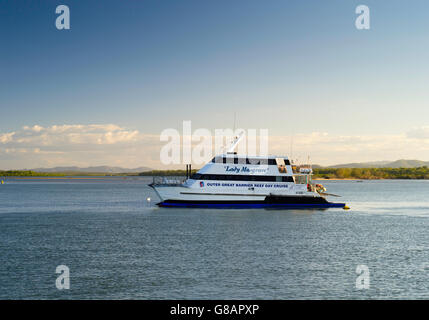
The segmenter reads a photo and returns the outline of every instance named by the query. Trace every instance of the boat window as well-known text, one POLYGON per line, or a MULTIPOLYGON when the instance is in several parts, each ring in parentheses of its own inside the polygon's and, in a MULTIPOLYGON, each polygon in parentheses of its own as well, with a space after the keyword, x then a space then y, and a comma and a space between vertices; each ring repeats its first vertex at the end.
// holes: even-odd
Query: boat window
POLYGON ((224 163, 231 164, 235 163, 235 158, 231 156, 228 156, 224 158, 224 163))
POLYGON ((293 176, 273 176, 251 175, 232 175, 210 174, 195 174, 191 176, 191 179, 198 180, 211 180, 234 181, 246 181, 279 182, 294 182, 293 176))
MULTIPOLYGON (((276 159, 260 158, 241 158, 228 156, 226 157, 214 157, 211 161, 212 163, 235 164, 239 164, 258 165, 277 165, 276 159)), ((290 165, 289 160, 286 159, 285 162, 286 165, 290 165)))
POLYGON ((253 165, 275 165, 275 161, 274 159, 262 158, 247 158, 246 160, 246 164, 253 165))
POLYGON ((200 180, 201 178, 201 174, 195 173, 197 174, 193 174, 190 178, 196 180, 200 180))
POLYGON ((279 172, 283 174, 286 173, 287 173, 287 171, 284 159, 282 158, 275 158, 276 162, 279 172))
POLYGON ((223 163, 224 159, 225 158, 221 157, 217 156, 218 157, 213 158, 212 162, 215 163, 223 163))
POLYGON ((247 164, 247 161, 248 159, 243 157, 244 158, 238 158, 238 164, 244 164, 242 165, 247 164))
POLYGON ((260 159, 250 158, 246 158, 246 164, 253 165, 259 165, 260 163, 260 159))
POLYGON ((306 184, 311 183, 311 176, 309 175, 295 175, 294 177, 296 185, 297 184, 306 184))

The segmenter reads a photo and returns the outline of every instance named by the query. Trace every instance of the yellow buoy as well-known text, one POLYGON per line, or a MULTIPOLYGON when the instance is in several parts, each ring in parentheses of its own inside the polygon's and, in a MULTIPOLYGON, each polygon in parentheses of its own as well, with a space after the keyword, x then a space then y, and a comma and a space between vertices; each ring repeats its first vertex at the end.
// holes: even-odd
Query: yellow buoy
POLYGON ((5 181, 1 180, 1 184, 4 184, 4 182, 5 181))
POLYGON ((345 210, 349 210, 350 208, 350 206, 349 208, 346 204, 343 208, 345 210))

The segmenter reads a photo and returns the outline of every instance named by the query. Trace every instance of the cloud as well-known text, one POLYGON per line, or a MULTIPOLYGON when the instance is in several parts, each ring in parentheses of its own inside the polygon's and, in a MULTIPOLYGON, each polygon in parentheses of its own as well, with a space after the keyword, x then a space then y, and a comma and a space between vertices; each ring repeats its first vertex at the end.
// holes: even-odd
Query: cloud
MULTIPOLYGON (((315 132, 307 134, 298 134, 293 137, 293 153, 292 157, 304 161, 310 156, 312 162, 324 165, 353 162, 359 162, 383 160, 412 159, 429 160, 429 138, 427 141, 422 134, 417 135, 415 134, 405 133, 385 135, 336 135, 315 132)), ((271 137, 270 140, 271 151, 275 153, 280 152, 281 148, 291 141, 291 137, 271 137)), ((291 148, 289 147, 282 150, 290 154, 291 148)))
POLYGON ((93 124, 85 125, 75 124, 69 125, 65 124, 45 127, 39 125, 27 126, 13 132, 0 133, 0 169, 33 168, 37 167, 71 165, 85 166, 94 165, 147 166, 146 162, 156 163, 151 154, 158 154, 159 137, 157 135, 143 134, 138 131, 124 128, 115 124, 93 124))
POLYGON ((45 128, 39 125, 35 125, 31 127, 25 126, 22 131, 18 132, 14 135, 13 140, 7 141, 20 144, 42 146, 49 146, 62 144, 69 145, 100 144, 98 145, 113 144, 124 142, 132 142, 138 139, 139 132, 136 130, 125 130, 125 129, 113 124, 107 124, 105 125, 55 125, 45 128))
POLYGON ((12 141, 13 137, 15 134, 15 132, 12 132, 8 133, 0 134, 0 143, 6 144, 7 143, 11 141, 12 141))
POLYGON ((429 139, 429 126, 422 126, 424 127, 414 128, 407 132, 407 137, 417 139, 429 139))
MULTIPOLYGON (((77 165, 75 166, 109 165, 128 167, 135 167, 144 166, 167 169, 176 168, 181 168, 185 165, 177 165, 165 166, 160 163, 160 150, 167 143, 160 141, 160 134, 149 134, 114 124, 63 124, 46 127, 38 125, 26 126, 19 130, 8 132, 0 133, 0 169, 12 169, 77 165)), ((404 133, 385 135, 336 135, 325 132, 313 132, 297 134, 293 136, 269 136, 269 154, 292 156, 295 160, 306 161, 310 155, 310 162, 325 165, 352 162, 358 162, 380 160, 413 159, 429 160, 429 126, 425 127, 414 128, 404 133)), ((207 161, 213 156, 208 154, 207 161)), ((193 146, 200 142, 194 141, 193 146)))

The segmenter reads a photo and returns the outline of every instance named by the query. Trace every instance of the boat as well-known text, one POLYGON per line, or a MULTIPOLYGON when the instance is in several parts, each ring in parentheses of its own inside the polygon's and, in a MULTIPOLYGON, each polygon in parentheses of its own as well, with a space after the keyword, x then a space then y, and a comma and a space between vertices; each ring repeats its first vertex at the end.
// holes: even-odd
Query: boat
POLYGON ((262 208, 281 209, 338 208, 348 209, 345 203, 339 203, 329 202, 325 197, 334 194, 327 194, 324 185, 312 183, 312 169, 310 165, 295 165, 286 156, 257 156, 239 155, 233 151, 240 140, 241 136, 235 138, 228 149, 223 153, 216 156, 199 170, 195 174, 191 174, 191 167, 187 164, 187 174, 184 180, 161 177, 156 177, 150 185, 155 191, 161 200, 157 205, 161 207, 190 208, 262 208))

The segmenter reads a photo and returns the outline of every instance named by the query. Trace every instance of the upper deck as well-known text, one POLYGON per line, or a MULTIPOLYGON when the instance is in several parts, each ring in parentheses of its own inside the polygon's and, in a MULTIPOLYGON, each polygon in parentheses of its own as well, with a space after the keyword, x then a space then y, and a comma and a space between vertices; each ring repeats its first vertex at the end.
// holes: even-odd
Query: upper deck
POLYGON ((198 174, 219 174, 236 175, 277 176, 292 176, 293 172, 290 161, 287 157, 267 156, 252 156, 240 155, 228 153, 216 156, 202 168, 198 172, 198 174))

